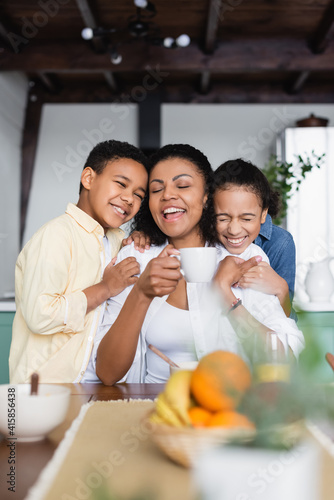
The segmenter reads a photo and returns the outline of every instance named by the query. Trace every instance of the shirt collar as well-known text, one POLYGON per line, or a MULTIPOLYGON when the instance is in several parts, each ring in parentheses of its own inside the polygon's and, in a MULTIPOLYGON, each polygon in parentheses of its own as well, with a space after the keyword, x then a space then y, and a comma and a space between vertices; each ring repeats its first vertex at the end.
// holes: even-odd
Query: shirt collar
MULTIPOLYGON (((91 217, 85 212, 72 203, 68 203, 66 210, 66 213, 71 216, 74 220, 88 232, 91 233, 95 232, 100 235, 104 236, 105 234, 104 230, 100 224, 96 220, 91 217)), ((113 229, 109 229, 106 234, 107 237, 111 232, 115 234, 115 233, 119 233, 120 235, 124 234, 122 230, 118 228, 113 229)))
POLYGON ((270 240, 272 235, 272 229, 273 225, 271 216, 268 213, 265 221, 261 226, 259 234, 268 240, 270 240))

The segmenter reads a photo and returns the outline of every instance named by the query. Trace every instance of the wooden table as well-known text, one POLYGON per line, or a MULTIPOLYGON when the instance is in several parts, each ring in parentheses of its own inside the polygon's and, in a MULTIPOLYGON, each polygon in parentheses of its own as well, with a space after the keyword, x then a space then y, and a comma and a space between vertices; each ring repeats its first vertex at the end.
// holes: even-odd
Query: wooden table
POLYGON ((131 398, 136 399, 154 399, 163 389, 163 384, 120 384, 110 387, 99 384, 63 384, 71 389, 71 397, 69 411, 63 424, 49 434, 48 438, 42 441, 31 443, 23 443, 17 442, 16 447, 16 488, 15 493, 8 490, 7 478, 6 476, 9 471, 8 456, 9 458, 9 450, 7 446, 7 440, 3 439, 0 443, 0 500, 23 500, 27 494, 28 490, 36 481, 41 471, 50 459, 65 433, 79 413, 81 406, 89 401, 124 400, 131 398))
MULTIPOLYGON (((126 400, 131 398, 136 399, 154 399, 163 389, 163 384, 119 384, 115 386, 109 387, 99 384, 63 384, 71 389, 71 397, 69 410, 65 420, 62 425, 49 434, 46 440, 33 443, 23 443, 17 442, 16 449, 16 489, 15 493, 8 491, 7 479, 6 475, 9 470, 8 460, 9 452, 6 439, 0 439, 0 500, 23 500, 27 494, 28 490, 36 481, 41 471, 52 457, 61 440, 62 440, 66 431, 79 413, 82 405, 90 401, 126 400)), ((325 485, 326 494, 322 494, 320 498, 326 500, 334 496, 329 492, 332 491, 332 466, 333 462, 331 458, 324 467, 323 474, 326 478, 325 485)))

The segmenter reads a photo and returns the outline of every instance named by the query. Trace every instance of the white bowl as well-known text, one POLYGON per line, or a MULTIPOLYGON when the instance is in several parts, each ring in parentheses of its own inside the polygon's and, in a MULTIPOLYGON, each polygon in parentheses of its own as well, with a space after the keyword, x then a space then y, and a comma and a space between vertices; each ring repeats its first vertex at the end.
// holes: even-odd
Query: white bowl
POLYGON ((39 384, 38 389, 38 394, 34 396, 30 396, 30 384, 9 385, 0 385, 0 432, 8 439, 15 439, 21 441, 35 441, 43 439, 50 432, 64 421, 68 408, 70 400, 70 389, 60 385, 50 384, 39 384))

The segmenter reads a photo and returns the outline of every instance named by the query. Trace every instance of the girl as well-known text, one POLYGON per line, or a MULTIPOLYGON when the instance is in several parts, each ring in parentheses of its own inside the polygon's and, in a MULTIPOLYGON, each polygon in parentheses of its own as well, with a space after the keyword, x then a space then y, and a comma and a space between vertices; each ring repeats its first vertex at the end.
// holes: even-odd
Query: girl
POLYGON ((282 306, 289 314, 289 292, 287 283, 270 267, 268 258, 261 248, 253 243, 259 234, 261 226, 264 222, 268 213, 275 217, 279 207, 279 194, 272 191, 264 174, 256 167, 250 163, 239 159, 223 163, 215 172, 214 201, 218 238, 223 246, 219 247, 220 260, 231 254, 245 260, 257 255, 261 255, 262 260, 257 267, 250 270, 231 289, 222 274, 218 272, 216 280, 220 287, 220 291, 224 300, 228 304, 233 300, 236 306, 229 318, 235 329, 240 329, 241 322, 248 326, 254 324, 249 330, 263 331, 263 325, 278 332, 290 334, 289 344, 293 352, 297 355, 303 346, 303 338, 294 321, 285 317, 282 306), (247 316, 249 314, 260 322, 262 327, 255 323, 247 316), (242 303, 246 307, 238 309, 242 303), (261 278, 262 269, 265 277, 261 278), (238 318, 239 325, 235 324, 238 318))
POLYGON ((285 311, 288 317, 291 312, 291 304, 294 292, 295 270, 295 246, 291 234, 282 228, 272 224, 271 217, 275 217, 279 210, 280 202, 278 193, 272 191, 264 174, 255 166, 240 159, 226 161, 215 172, 216 187, 218 192, 228 190, 232 185, 246 188, 258 194, 259 199, 263 208, 260 226, 256 227, 257 236, 255 241, 265 252, 270 260, 270 265, 265 261, 252 269, 242 277, 238 284, 242 288, 250 287, 256 290, 276 295, 285 311))

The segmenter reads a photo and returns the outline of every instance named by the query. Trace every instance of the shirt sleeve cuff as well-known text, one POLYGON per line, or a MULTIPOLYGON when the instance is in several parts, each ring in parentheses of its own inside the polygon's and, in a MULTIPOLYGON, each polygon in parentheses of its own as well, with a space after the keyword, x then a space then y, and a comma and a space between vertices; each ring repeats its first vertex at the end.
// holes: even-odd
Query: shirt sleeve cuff
POLYGON ((78 291, 68 295, 64 295, 65 303, 64 326, 63 333, 69 333, 78 332, 84 330, 85 326, 85 320, 87 308, 87 298, 84 292, 78 291))

